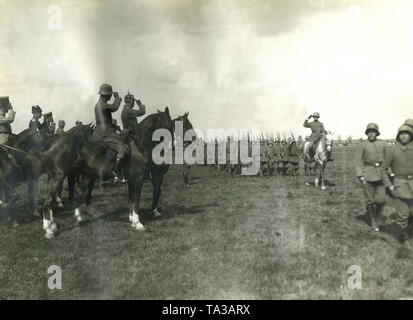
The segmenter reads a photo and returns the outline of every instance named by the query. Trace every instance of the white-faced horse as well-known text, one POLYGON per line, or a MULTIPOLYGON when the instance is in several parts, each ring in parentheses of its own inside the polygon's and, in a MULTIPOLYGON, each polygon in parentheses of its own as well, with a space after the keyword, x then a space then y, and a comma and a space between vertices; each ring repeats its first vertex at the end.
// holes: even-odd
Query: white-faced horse
MULTIPOLYGON (((332 150, 332 132, 327 132, 316 142, 315 147, 314 154, 311 156, 309 155, 311 151, 309 148, 309 141, 304 142, 304 150, 303 155, 305 163, 306 176, 309 171, 309 166, 312 161, 316 162, 314 168, 315 176, 315 185, 317 188, 321 181, 321 189, 324 190, 326 189, 324 181, 324 171, 330 155, 332 150)), ((308 180, 305 184, 309 185, 308 180)))

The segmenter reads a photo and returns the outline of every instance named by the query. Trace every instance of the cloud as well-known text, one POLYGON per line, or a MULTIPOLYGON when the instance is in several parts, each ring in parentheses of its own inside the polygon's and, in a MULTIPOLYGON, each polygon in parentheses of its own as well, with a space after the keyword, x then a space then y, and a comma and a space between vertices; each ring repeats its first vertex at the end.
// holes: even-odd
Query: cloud
POLYGON ((264 1, 192 1, 188 0, 154 1, 55 1, 62 9, 63 29, 51 30, 47 28, 49 2, 15 1, 2 1, 6 13, 0 22, 0 56, 0 94, 10 96, 17 112, 14 131, 24 130, 29 120, 31 104, 40 104, 45 111, 53 111, 56 120, 64 118, 69 127, 77 120, 90 123, 94 117, 93 110, 100 84, 108 82, 123 96, 129 88, 147 107, 149 113, 169 105, 173 116, 190 111, 192 124, 202 129, 234 127, 307 134, 301 123, 310 112, 319 111, 328 128, 345 136, 351 134, 355 137, 363 133, 366 122, 377 121, 382 127, 383 136, 393 136, 400 122, 407 118, 413 90, 413 64, 410 60, 413 53, 412 23, 410 17, 413 12, 408 2, 339 0, 333 1, 264 1))

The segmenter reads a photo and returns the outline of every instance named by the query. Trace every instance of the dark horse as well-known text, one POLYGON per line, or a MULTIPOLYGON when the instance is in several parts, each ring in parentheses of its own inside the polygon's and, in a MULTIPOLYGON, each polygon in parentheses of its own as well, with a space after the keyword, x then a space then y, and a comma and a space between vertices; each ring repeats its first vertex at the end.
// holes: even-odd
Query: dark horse
POLYGON ((41 152, 48 146, 48 135, 44 130, 39 131, 32 129, 27 129, 12 137, 12 143, 8 146, 2 146, 0 149, 0 165, 1 169, 0 176, 0 190, 3 194, 3 206, 8 207, 12 213, 15 196, 14 190, 19 183, 28 182, 29 206, 34 216, 39 216, 37 208, 37 188, 38 180, 42 172, 41 152))
MULTIPOLYGON (((116 155, 113 151, 102 145, 90 140, 92 132, 88 130, 79 129, 78 137, 74 139, 74 135, 63 135, 53 141, 48 149, 44 154, 44 166, 49 177, 48 193, 43 212, 43 228, 46 232, 46 238, 52 238, 57 229, 54 221, 53 214, 57 189, 60 180, 72 172, 78 172, 81 176, 80 191, 75 212, 75 217, 78 222, 83 220, 82 216, 83 206, 90 206, 92 191, 96 180, 100 177, 104 178, 111 177, 115 164, 114 160, 116 155)), ((139 124, 137 129, 127 137, 126 142, 129 148, 129 154, 124 164, 124 171, 128 180, 129 202, 129 219, 135 229, 144 230, 143 226, 140 222, 138 212, 143 180, 150 171, 153 188, 153 198, 151 210, 155 217, 160 215, 157 208, 164 176, 169 168, 169 163, 155 164, 152 158, 152 151, 159 142, 152 140, 154 132, 159 129, 166 129, 173 136, 174 127, 167 106, 164 111, 149 115, 139 124)))

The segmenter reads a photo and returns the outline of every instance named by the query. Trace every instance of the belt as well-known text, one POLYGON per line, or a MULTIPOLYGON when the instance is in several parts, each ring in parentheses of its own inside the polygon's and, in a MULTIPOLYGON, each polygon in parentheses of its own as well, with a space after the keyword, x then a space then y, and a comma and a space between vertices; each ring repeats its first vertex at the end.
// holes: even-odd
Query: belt
POLYGON ((371 165, 375 167, 380 167, 382 163, 382 161, 364 161, 364 164, 371 165))
POLYGON ((399 175, 401 174, 395 174, 395 178, 410 180, 412 180, 413 178, 413 174, 399 175))

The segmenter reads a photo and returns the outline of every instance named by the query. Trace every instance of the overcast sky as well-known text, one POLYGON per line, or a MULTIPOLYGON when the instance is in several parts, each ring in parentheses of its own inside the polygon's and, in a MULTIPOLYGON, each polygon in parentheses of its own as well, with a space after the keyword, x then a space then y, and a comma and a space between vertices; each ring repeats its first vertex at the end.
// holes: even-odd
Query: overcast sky
POLYGON ((44 112, 53 111, 55 122, 63 118, 70 128, 77 119, 87 123, 94 120, 94 108, 100 83, 110 83, 123 97, 128 89, 147 106, 147 113, 169 105, 173 118, 189 110, 189 117, 195 127, 205 130, 209 128, 261 129, 265 132, 308 134, 302 123, 309 114, 318 111, 327 129, 343 136, 361 137, 368 122, 378 122, 384 138, 395 136, 397 129, 406 118, 413 118, 413 1, 389 0, 354 1, 350 0, 210 1, 169 0, 161 1, 38 1, 0 0, 2 16, 0 23, 0 96, 8 95, 17 113, 13 129, 16 133, 26 128, 31 117, 31 106, 38 103, 44 112), (62 11, 62 30, 48 29, 49 5, 59 5, 62 11))

